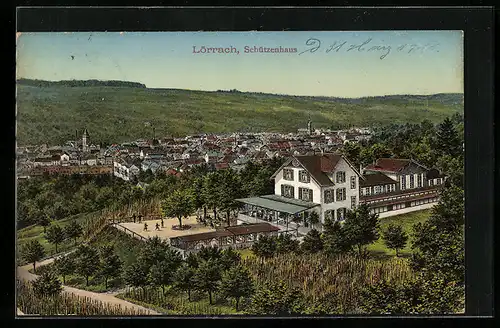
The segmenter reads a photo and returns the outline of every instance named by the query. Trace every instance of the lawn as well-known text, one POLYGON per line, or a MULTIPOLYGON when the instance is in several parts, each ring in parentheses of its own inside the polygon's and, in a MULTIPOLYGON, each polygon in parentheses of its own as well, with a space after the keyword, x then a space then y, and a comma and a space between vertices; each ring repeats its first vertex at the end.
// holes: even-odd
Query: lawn
MULTIPOLYGON (((19 252, 23 245, 32 240, 36 240, 40 242, 44 248, 46 257, 56 254, 55 245, 51 244, 46 240, 43 227, 38 225, 33 225, 28 227, 21 229, 17 231, 17 244, 19 248, 17 250, 19 255, 19 252)), ((53 224, 59 225, 62 228, 66 227, 73 219, 82 225, 89 216, 95 215, 95 211, 91 213, 83 213, 71 216, 57 221, 53 221, 52 225, 53 224)), ((59 253, 70 250, 75 246, 74 240, 69 240, 69 239, 58 245, 57 249, 57 253, 59 253)), ((17 256, 18 264, 22 265, 27 263, 20 257, 21 256, 17 256)))
MULTIPOLYGON (((401 225, 406 233, 411 236, 405 248, 399 252, 401 256, 409 256, 411 253, 411 237, 412 229, 413 225, 419 222, 423 222, 428 219, 431 213, 431 209, 426 209, 428 210, 417 211, 396 216, 389 217, 380 219, 380 226, 382 231, 386 229, 388 225, 392 224, 401 225)), ((381 257, 394 256, 396 254, 394 250, 391 250, 386 247, 383 240, 381 236, 376 242, 368 246, 368 250, 374 255, 380 255, 381 257)))
POLYGON ((248 249, 239 249, 238 252, 243 260, 244 259, 251 257, 254 257, 255 255, 250 248, 246 248, 248 249))

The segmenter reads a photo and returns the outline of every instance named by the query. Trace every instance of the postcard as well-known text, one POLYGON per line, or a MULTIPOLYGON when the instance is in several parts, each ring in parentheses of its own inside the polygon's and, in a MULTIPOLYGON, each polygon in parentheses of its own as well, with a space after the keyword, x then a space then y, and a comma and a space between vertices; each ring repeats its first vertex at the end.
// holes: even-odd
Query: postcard
POLYGON ((464 80, 463 31, 384 31, 180 32, 17 32, 16 98, 17 206, 16 228, 17 290, 17 316, 192 316, 279 317, 369 315, 431 315, 460 314, 465 312, 464 207, 464 80))

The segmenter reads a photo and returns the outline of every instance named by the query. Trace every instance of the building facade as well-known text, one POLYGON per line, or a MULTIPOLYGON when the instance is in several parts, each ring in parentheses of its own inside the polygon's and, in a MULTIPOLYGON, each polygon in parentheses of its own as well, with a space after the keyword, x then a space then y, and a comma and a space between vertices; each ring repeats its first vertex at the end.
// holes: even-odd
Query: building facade
POLYGON ((309 223, 320 230, 327 217, 342 222, 348 210, 354 209, 361 204, 368 204, 372 213, 377 213, 381 218, 424 209, 432 207, 438 200, 440 186, 444 183, 445 178, 436 169, 429 169, 412 160, 402 159, 381 159, 359 171, 343 155, 331 153, 332 154, 291 156, 273 175, 275 189, 273 195, 268 195, 239 199, 243 206, 239 220, 245 222, 257 222, 263 220, 288 229, 291 223, 302 235, 306 232, 303 228, 309 226, 307 222, 312 211, 319 215, 319 224, 309 223), (302 219, 303 225, 299 223, 302 219))

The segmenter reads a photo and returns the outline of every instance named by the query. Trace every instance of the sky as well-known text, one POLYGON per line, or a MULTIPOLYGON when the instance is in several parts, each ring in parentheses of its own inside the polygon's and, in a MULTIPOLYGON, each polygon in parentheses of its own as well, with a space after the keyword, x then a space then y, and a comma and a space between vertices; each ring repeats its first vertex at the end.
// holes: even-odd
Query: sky
POLYGON ((344 97, 348 98, 400 94, 463 93, 463 44, 462 31, 363 31, 349 32, 307 31, 287 32, 77 32, 17 33, 17 58, 16 77, 54 81, 77 79, 120 80, 144 83, 149 88, 167 88, 210 91, 236 89, 243 91, 297 95, 344 97), (296 53, 245 53, 245 47, 296 48, 296 53), (203 46, 207 48, 223 47, 229 49, 233 46, 238 53, 199 53, 203 46))

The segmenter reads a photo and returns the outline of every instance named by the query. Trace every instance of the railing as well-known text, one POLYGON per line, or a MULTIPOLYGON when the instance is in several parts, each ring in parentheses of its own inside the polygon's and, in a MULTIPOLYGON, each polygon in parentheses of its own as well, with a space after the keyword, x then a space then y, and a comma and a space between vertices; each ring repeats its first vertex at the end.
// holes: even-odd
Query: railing
POLYGON ((114 223, 113 226, 119 230, 120 230, 120 228, 126 233, 130 234, 134 237, 138 238, 144 241, 148 239, 147 238, 127 228, 123 226, 118 223, 114 223))

